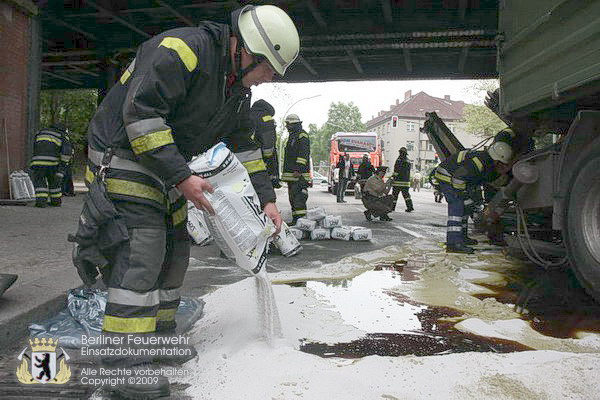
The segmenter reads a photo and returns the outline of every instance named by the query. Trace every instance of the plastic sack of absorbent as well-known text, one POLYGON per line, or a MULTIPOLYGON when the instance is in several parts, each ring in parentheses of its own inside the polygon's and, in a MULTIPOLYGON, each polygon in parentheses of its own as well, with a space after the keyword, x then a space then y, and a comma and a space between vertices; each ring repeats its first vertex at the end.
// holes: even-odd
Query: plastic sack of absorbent
POLYGON ((237 265, 253 274, 258 274, 265 265, 269 244, 269 238, 275 231, 275 227, 267 216, 262 212, 259 199, 253 187, 246 169, 233 153, 223 143, 219 143, 190 162, 189 166, 194 174, 208 180, 214 189, 213 193, 204 192, 215 211, 215 216, 207 216, 208 225, 218 246, 229 257, 233 256, 237 265))
POLYGON ((323 220, 320 221, 321 226, 324 228, 328 229, 342 226, 342 217, 340 216, 326 215, 323 220))
POLYGON ((351 239, 357 241, 367 241, 372 240, 372 231, 371 229, 358 226, 350 226, 352 227, 347 227, 350 229, 351 233, 351 239))
POLYGON ((314 207, 316 208, 309 209, 307 210, 305 218, 310 220, 317 221, 322 220, 326 215, 324 208, 320 207, 314 207))
POLYGON ((342 227, 336 227, 331 230, 331 238, 336 240, 340 240, 349 241, 351 237, 351 230, 346 227, 340 226, 342 227))
POLYGON ((311 220, 304 218, 299 218, 294 226, 297 229, 310 232, 314 230, 317 226, 317 222, 313 220, 311 220))
POLYGON ((187 229, 190 236, 196 244, 201 245, 205 245, 211 242, 213 239, 206 221, 203 211, 195 207, 193 203, 188 201, 188 214, 187 229))
POLYGON ((331 238, 329 229, 319 228, 315 228, 310 234, 311 240, 327 240, 331 238))
POLYGON ((308 233, 294 227, 289 227, 289 231, 295 236, 297 240, 301 240, 305 238, 305 233, 308 233))
MULTIPOLYGON (((274 244, 285 257, 290 257, 299 253, 302 249, 302 247, 298 241, 298 239, 295 234, 288 226, 285 222, 282 222, 281 232, 277 235, 273 241, 274 244)), ((302 232, 300 231, 300 236, 302 236, 302 232)))
MULTIPOLYGON (((60 347, 77 349, 82 347, 82 335, 89 336, 99 336, 102 330, 102 326, 107 299, 107 292, 98 289, 80 288, 68 290, 67 307, 54 316, 40 323, 29 325, 30 337, 53 337, 59 339, 60 347)), ((177 333, 183 333, 189 330, 192 326, 202 315, 204 301, 200 299, 182 297, 175 316, 177 323, 177 333)))

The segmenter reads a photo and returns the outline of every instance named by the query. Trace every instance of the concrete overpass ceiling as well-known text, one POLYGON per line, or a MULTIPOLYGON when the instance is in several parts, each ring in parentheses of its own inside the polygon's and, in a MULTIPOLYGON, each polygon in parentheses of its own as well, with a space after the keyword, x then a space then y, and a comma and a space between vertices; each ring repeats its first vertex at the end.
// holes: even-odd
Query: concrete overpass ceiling
MULTIPOLYGON (((498 0, 292 0, 264 2, 255 0, 252 4, 275 4, 288 11, 298 26, 301 38, 301 58, 289 69, 284 81, 291 82, 357 80, 452 78, 487 78, 496 76, 496 48, 498 0)), ((228 21, 230 12, 239 7, 244 1, 122 0, 77 0, 55 1, 37 1, 41 14, 43 41, 43 88, 98 88, 106 78, 106 66, 114 66, 120 73, 132 58, 136 47, 149 37, 168 29, 194 25, 203 20, 228 21)))

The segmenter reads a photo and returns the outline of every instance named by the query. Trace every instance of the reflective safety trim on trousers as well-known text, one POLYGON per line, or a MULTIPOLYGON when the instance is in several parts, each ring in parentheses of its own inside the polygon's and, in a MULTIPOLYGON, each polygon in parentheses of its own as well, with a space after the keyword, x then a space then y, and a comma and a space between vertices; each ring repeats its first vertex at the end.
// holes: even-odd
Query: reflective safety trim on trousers
POLYGON ((460 216, 448 216, 447 220, 449 221, 460 222, 462 221, 462 217, 460 216))
POLYGON ((270 157, 272 156, 274 152, 274 148, 263 148, 262 150, 263 158, 266 157, 270 157))
POLYGON ((46 200, 49 196, 50 195, 46 192, 38 192, 37 188, 36 191, 35 197, 38 198, 46 198, 46 200))
POLYGON ((306 159, 301 157, 297 157, 296 160, 297 163, 299 164, 306 165, 307 161, 306 159))
POLYGON ((157 321, 162 321, 160 322, 167 321, 171 321, 175 320, 175 317, 177 309, 176 308, 174 309, 159 309, 157 312, 157 318, 156 316, 157 321))
MULTIPOLYGON (((160 177, 153 173, 148 169, 144 167, 140 164, 134 161, 129 160, 118 157, 113 155, 109 167, 130 171, 137 172, 147 175, 155 179, 159 183, 164 186, 163 182, 160 177)), ((94 165, 99 166, 103 157, 104 153, 90 148, 88 146, 88 158, 94 165)), ((86 179, 88 170, 91 176, 90 183, 93 179, 93 174, 88 168, 86 171, 86 179)))
POLYGON ((189 72, 193 71, 197 66, 198 62, 198 58, 186 43, 182 39, 173 37, 165 37, 159 45, 173 50, 177 53, 180 58, 189 72))
POLYGON ((57 139, 56 137, 48 135, 38 135, 35 140, 36 142, 43 141, 49 141, 56 144, 56 145, 60 146, 62 145, 62 141, 61 139, 57 139))
POLYGON ((187 203, 186 203, 180 208, 171 214, 171 218, 172 217, 173 226, 177 226, 178 225, 186 220, 188 214, 187 203))
POLYGON ((159 298, 161 303, 170 302, 175 301, 180 299, 181 292, 180 288, 176 288, 174 289, 159 289, 159 298))
POLYGON ((265 122, 267 122, 273 120, 273 116, 269 115, 266 115, 262 117, 262 121, 265 122))
POLYGON ((42 155, 32 156, 32 160, 39 161, 58 161, 59 159, 59 157, 55 156, 49 156, 45 155, 45 156, 42 155))
POLYGON ((58 198, 62 198, 62 192, 58 193, 52 193, 48 196, 51 198, 57 199, 58 198))
POLYGON ((159 190, 150 186, 136 182, 120 179, 110 178, 105 179, 107 191, 110 193, 130 196, 148 199, 156 202, 161 205, 165 205, 165 195, 159 190))
POLYGON ((171 133, 171 128, 161 131, 149 133, 139 137, 131 141, 131 145, 134 152, 137 155, 174 143, 173 137, 171 133))
POLYGON ((125 318, 106 315, 105 314, 103 324, 103 331, 118 333, 148 333, 156 331, 156 317, 125 318))
POLYGON ((263 171, 266 171, 266 166, 263 160, 259 158, 259 160, 248 161, 242 163, 243 165, 247 170, 249 174, 255 173, 263 171))
POLYGON ((462 232, 462 227, 460 226, 448 226, 447 229, 448 232, 462 232))
POLYGON ((44 161, 34 160, 29 164, 32 166, 54 166, 58 165, 59 161, 44 161))
POLYGON ((292 216, 299 216, 306 215, 306 211, 305 209, 303 210, 296 210, 292 212, 292 216))
POLYGON ((410 187, 410 183, 406 181, 393 181, 392 184, 392 186, 399 187, 410 187))
POLYGON ((108 288, 108 301, 111 303, 143 307, 148 307, 158 305, 160 301, 159 291, 155 290, 145 293, 141 293, 119 288, 108 288))
POLYGON ((262 151, 259 149, 253 149, 255 150, 251 150, 240 152, 238 152, 234 153, 236 157, 240 162, 244 163, 250 161, 262 159, 262 151))
POLYGON ((127 68, 125 72, 123 74, 120 79, 121 84, 125 84, 135 69, 135 65, 136 59, 134 58, 133 60, 127 68))
POLYGON ((62 134, 59 132, 57 132, 49 130, 43 130, 37 135, 49 135, 54 137, 60 140, 62 140, 62 134))
POLYGON ((463 162, 468 152, 467 150, 462 150, 464 151, 460 151, 457 158, 457 162, 459 163, 463 162))
POLYGON ((479 157, 473 157, 472 160, 473 162, 476 166, 480 172, 483 171, 483 166, 482 162, 477 158, 479 157))

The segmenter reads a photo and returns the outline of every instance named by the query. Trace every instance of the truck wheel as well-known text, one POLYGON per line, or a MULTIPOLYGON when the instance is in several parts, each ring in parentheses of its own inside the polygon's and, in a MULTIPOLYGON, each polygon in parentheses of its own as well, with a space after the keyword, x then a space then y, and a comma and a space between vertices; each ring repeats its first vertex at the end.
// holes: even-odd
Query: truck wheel
POLYGON ((566 219, 566 241, 572 268, 579 281, 586 290, 596 301, 600 302, 600 159, 600 141, 596 140, 591 151, 577 165, 574 176, 568 196, 566 219))

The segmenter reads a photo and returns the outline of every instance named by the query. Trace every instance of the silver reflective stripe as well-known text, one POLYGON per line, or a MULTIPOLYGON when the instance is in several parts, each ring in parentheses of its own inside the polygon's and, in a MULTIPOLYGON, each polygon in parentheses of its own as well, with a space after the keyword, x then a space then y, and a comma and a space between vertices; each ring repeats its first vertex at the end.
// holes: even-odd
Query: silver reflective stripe
POLYGON ((450 176, 451 176, 447 170, 441 167, 437 167, 437 172, 438 172, 443 175, 450 176))
POLYGON ((474 203, 474 201, 470 199, 468 199, 464 201, 464 205, 469 205, 474 203))
POLYGON ((44 187, 36 187, 34 188, 36 192, 44 193, 48 193, 48 188, 44 187))
POLYGON ((32 160, 45 161, 58 161, 59 159, 58 157, 54 156, 36 156, 32 157, 32 160))
POLYGON ((254 22, 261 36, 268 48, 271 53, 277 60, 281 65, 283 67, 285 67, 286 63, 279 53, 274 49, 274 46, 259 20, 256 12, 256 8, 251 8, 251 15, 254 22))
POLYGON ((450 232, 462 232, 462 227, 458 226, 449 226, 448 228, 447 226, 447 231, 450 232))
POLYGON ((173 187, 173 188, 170 189, 168 193, 169 202, 171 203, 175 203, 182 195, 179 191, 178 189, 173 187))
POLYGON ((462 221, 462 217, 458 216, 448 216, 448 221, 462 222, 460 221, 462 221))
POLYGON ((239 161, 243 163, 246 162, 259 159, 262 159, 262 154, 261 150, 257 149, 258 150, 253 150, 236 153, 234 153, 235 155, 239 160, 239 161))
POLYGON ((108 288, 108 301, 112 303, 142 307, 148 307, 157 305, 160 303, 158 290, 145 293, 140 293, 118 288, 108 288))
POLYGON ((180 297, 180 289, 178 288, 176 289, 159 289, 160 302, 168 302, 178 300, 180 297))
POLYGON ((273 155, 274 149, 273 147, 269 148, 263 148, 262 151, 265 156, 269 156, 269 157, 273 155))
POLYGON ((48 190, 50 191, 48 192, 53 193, 60 193, 62 192, 62 188, 53 188, 48 190))
POLYGON ((465 181, 460 179, 454 178, 452 178, 452 183, 455 184, 465 184, 465 181))
POLYGON ((132 141, 137 138, 146 134, 159 131, 170 130, 171 128, 165 124, 163 118, 152 118, 148 119, 142 120, 129 124, 126 128, 127 134, 130 141, 132 141))
MULTIPOLYGON (((152 172, 138 163, 133 161, 117 157, 113 155, 109 167, 142 173, 148 175, 156 180, 160 184, 164 187, 162 179, 152 172)), ((102 158, 104 153, 99 151, 94 150, 88 147, 88 158, 93 164, 97 166, 101 165, 102 158)))
POLYGON ((39 135, 44 134, 46 134, 57 138, 58 139, 62 139, 62 135, 59 133, 52 131, 51 131, 44 130, 40 132, 39 135))

